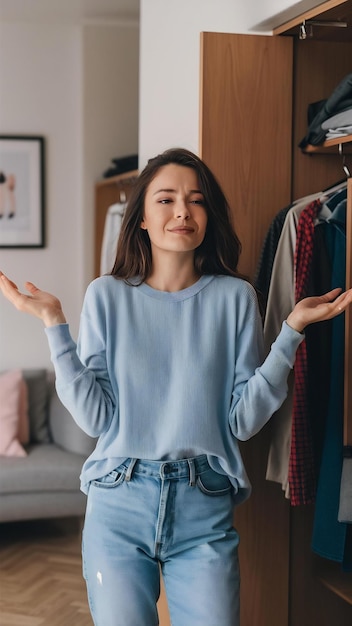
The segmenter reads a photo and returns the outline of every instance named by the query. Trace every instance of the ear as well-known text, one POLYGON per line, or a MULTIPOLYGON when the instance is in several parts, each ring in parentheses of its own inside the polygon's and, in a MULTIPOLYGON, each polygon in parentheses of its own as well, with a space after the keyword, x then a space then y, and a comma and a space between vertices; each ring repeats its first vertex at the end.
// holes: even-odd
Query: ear
POLYGON ((146 230, 147 230, 147 227, 145 223, 144 218, 141 222, 140 227, 141 229, 146 230))

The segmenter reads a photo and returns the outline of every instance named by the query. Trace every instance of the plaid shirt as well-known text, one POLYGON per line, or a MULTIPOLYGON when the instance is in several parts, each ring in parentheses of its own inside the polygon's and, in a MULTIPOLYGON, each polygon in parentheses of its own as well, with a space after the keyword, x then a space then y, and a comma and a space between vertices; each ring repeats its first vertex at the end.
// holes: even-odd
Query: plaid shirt
MULTIPOLYGON (((307 386, 307 355, 306 342, 305 340, 298 346, 294 370, 295 375, 290 456, 288 477, 289 481, 291 506, 314 503, 316 490, 316 483, 314 461, 314 454, 311 431, 308 413, 307 386)), ((313 252, 314 236, 314 221, 321 207, 321 202, 317 200, 309 204, 301 213, 297 227, 297 236, 294 263, 295 267, 295 297, 296 303, 307 295, 309 276, 313 252)))

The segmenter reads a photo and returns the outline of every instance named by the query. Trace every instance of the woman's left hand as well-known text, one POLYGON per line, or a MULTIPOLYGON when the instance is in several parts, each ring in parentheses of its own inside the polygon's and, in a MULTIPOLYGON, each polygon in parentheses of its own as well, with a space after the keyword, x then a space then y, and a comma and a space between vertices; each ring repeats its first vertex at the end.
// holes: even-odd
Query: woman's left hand
POLYGON ((301 333, 307 325, 313 323, 330 319, 345 311, 348 306, 352 303, 352 289, 342 292, 342 288, 336 288, 331 291, 321 296, 308 297, 303 299, 295 305, 294 309, 289 315, 286 321, 291 327, 301 333))

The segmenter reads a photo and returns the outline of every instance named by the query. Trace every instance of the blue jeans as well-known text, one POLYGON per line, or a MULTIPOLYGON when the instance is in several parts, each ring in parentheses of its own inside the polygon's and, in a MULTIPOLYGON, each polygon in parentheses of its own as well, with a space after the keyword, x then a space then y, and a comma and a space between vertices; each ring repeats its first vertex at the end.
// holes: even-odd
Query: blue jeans
POLYGON ((172 626, 239 626, 239 588, 238 535, 232 524, 233 516, 232 487, 228 478, 215 472, 210 468, 206 456, 202 456, 178 461, 162 462, 131 459, 106 476, 90 484, 83 535, 83 570, 87 585, 88 599, 95 626, 155 626, 159 623, 156 605, 160 591, 160 567, 163 575, 172 626))

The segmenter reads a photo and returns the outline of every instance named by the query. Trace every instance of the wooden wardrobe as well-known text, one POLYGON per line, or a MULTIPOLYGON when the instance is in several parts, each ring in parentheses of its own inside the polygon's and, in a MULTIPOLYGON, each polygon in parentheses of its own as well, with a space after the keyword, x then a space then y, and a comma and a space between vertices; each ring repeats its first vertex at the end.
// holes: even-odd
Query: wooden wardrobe
MULTIPOLYGON (((200 154, 220 180, 233 209, 233 220, 243 245, 240 270, 253 279, 263 241, 273 217, 293 200, 328 187, 343 178, 342 159, 337 142, 305 154, 297 146, 307 131, 307 104, 328 98, 342 78, 352 72, 352 0, 331 0, 289 22, 276 28, 273 36, 201 33, 200 154), (299 39, 299 28, 304 20, 348 22, 348 27, 312 25, 313 36, 303 40, 299 39)), ((291 507, 285 498, 280 486, 265 480, 270 432, 270 422, 256 437, 241 446, 245 462, 253 487, 252 497, 235 512, 235 524, 241 536, 240 555, 242 578, 241 626, 352 626, 352 573, 342 572, 340 564, 322 559, 313 554, 310 547, 314 506, 291 507)), ((340 148, 352 167, 351 136, 340 148)), ((345 380, 347 405, 352 408, 348 391, 352 390, 351 365, 345 380)), ((352 215, 352 180, 348 182, 348 214, 352 215)), ((352 365, 352 343, 348 342, 347 358, 352 365)), ((346 317, 346 333, 352 325, 350 312, 346 317)), ((352 233, 349 221, 349 249, 352 245, 352 233)), ((350 409, 349 427, 351 431, 352 413, 350 409)), ((351 277, 350 267, 346 276, 351 277)))

